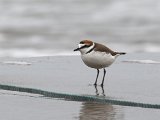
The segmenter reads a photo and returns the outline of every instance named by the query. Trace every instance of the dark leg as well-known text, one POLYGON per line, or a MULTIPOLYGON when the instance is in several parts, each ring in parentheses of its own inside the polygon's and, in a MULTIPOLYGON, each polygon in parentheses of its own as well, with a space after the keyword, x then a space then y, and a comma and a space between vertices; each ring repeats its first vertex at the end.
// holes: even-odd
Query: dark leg
POLYGON ((105 92, 103 86, 101 86, 102 90, 102 95, 105 96, 105 92))
POLYGON ((95 84, 96 95, 98 96, 99 95, 98 90, 96 85, 95 84))
POLYGON ((97 85, 97 81, 99 74, 99 69, 97 69, 97 75, 96 80, 94 84, 96 86, 97 85))
POLYGON ((104 72, 103 79, 101 85, 102 86, 103 86, 105 77, 106 71, 104 67, 104 72))

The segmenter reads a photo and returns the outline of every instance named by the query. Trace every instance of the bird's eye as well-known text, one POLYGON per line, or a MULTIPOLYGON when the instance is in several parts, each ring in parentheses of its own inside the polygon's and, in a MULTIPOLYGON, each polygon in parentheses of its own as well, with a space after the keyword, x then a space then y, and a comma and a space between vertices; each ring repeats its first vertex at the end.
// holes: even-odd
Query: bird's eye
POLYGON ((80 44, 84 44, 83 40, 82 42, 81 40, 80 44))

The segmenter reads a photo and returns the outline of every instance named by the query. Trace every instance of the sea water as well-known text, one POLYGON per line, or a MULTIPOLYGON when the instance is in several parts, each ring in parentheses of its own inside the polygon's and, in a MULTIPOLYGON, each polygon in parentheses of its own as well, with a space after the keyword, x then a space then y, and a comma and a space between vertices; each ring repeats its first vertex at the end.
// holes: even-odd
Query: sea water
POLYGON ((77 54, 72 51, 82 39, 91 39, 94 41, 103 43, 111 48, 116 51, 139 52, 160 52, 160 47, 159 49, 160 41, 160 21, 160 0, 142 0, 140 1, 134 0, 79 0, 0 0, 0 56, 3 57, 5 56, 18 57, 47 56, 52 55, 70 55, 77 54))

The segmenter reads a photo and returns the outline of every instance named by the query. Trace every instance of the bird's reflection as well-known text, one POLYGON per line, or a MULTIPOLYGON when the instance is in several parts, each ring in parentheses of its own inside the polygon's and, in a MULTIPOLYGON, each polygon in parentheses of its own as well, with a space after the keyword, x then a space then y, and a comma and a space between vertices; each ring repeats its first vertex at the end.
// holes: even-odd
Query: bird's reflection
MULTIPOLYGON (((83 101, 82 106, 80 111, 79 120, 120 120, 124 119, 124 116, 122 111, 123 111, 121 106, 116 106, 111 104, 107 104, 92 102, 84 102, 83 101)), ((106 97, 104 88, 102 87, 104 86, 96 86, 98 85, 94 86, 95 90, 96 96, 100 96, 105 98, 106 97)))
POLYGON ((101 91, 103 92, 100 93, 97 87, 97 85, 94 85, 96 91, 95 92, 97 96, 101 95, 102 93, 102 96, 106 96, 105 93, 103 86, 99 86, 101 87, 101 91))
POLYGON ((110 104, 104 104, 92 102, 83 102, 82 105, 80 112, 79 119, 82 120, 116 120, 117 117, 119 119, 117 120, 122 120, 124 116, 123 115, 122 110, 120 106, 114 106, 110 104))

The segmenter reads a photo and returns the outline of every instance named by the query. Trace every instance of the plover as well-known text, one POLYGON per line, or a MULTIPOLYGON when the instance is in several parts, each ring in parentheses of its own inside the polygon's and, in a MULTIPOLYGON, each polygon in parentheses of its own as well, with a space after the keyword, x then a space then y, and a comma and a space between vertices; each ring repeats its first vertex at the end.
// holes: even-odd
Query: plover
POLYGON ((104 81, 106 72, 105 68, 110 66, 115 60, 119 55, 123 55, 127 53, 123 52, 115 52, 109 48, 101 44, 94 42, 90 40, 84 40, 80 42, 77 49, 73 50, 76 51, 80 51, 81 55, 81 57, 84 63, 89 67, 97 69, 97 74, 96 79, 94 84, 95 86, 97 85, 97 81, 99 74, 99 69, 103 69, 104 71, 104 73, 101 85, 102 86, 104 85, 104 81))

